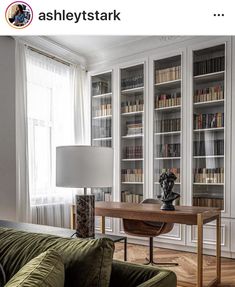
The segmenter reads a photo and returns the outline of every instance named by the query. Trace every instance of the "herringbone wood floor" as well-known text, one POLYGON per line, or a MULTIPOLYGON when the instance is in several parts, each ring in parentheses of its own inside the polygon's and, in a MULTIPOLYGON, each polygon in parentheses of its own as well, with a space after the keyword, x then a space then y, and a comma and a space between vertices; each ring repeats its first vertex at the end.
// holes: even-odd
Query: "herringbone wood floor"
MULTIPOLYGON (((176 274, 179 281, 183 281, 192 283, 196 281, 196 254, 186 252, 182 252, 175 250, 164 249, 154 248, 154 254, 155 260, 158 259, 158 262, 177 262, 180 266, 172 267, 162 266, 165 268, 173 270, 176 274)), ((222 258, 222 284, 219 286, 226 287, 235 287, 235 260, 232 259, 222 258)), ((128 244, 128 261, 138 263, 143 263, 147 255, 148 251, 148 247, 139 245, 132 244, 128 244)), ((209 283, 215 276, 215 257, 211 256, 204 256, 204 284, 209 283)), ((116 244, 116 249, 114 257, 117 259, 123 259, 123 244, 121 243, 116 244)), ((179 284, 177 287, 181 287, 179 284)))

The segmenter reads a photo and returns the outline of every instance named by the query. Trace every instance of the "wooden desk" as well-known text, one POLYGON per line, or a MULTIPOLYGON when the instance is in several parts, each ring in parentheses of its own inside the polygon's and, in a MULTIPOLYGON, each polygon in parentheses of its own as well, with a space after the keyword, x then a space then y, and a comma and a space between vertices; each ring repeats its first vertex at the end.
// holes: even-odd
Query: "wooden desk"
MULTIPOLYGON (((216 220, 216 278, 207 286, 217 286, 221 281, 221 234, 220 232, 221 218, 220 209, 216 208, 182 206, 176 206, 176 211, 162 211, 159 204, 137 204, 131 203, 109 202, 96 202, 95 207, 95 216, 101 216, 101 232, 105 234, 105 217, 111 217, 140 220, 149 221, 155 221, 176 223, 190 225, 197 225, 197 278, 196 287, 203 287, 203 225, 209 222, 216 220)), ((74 207, 71 208, 71 219, 73 230, 75 225, 74 207)), ((180 282, 180 286, 194 286, 196 285, 188 282, 180 282)))

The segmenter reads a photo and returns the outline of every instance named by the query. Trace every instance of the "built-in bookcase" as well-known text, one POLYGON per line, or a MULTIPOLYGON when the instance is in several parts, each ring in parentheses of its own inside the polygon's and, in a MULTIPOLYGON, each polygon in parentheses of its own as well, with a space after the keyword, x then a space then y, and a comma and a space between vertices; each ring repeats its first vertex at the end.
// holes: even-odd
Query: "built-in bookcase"
MULTIPOLYGON (((95 75, 91 77, 91 107, 92 111, 91 120, 92 123, 91 128, 91 140, 92 146, 112 147, 112 94, 112 72, 108 72, 101 74, 95 75)), ((93 188, 91 192, 95 194, 97 201, 110 201, 112 197, 112 188, 93 188)))
POLYGON ((153 105, 154 109, 154 120, 153 129, 154 133, 153 137, 154 141, 153 147, 154 165, 154 169, 153 178, 154 182, 153 197, 158 198, 161 194, 161 190, 159 182, 160 174, 165 171, 171 171, 178 177, 176 178, 174 190, 180 194, 181 178, 181 140, 182 142, 181 113, 182 99, 181 82, 182 74, 181 55, 178 55, 154 61, 154 101, 153 105))
POLYGON ((224 210, 224 202, 225 154, 225 103, 226 97, 225 92, 225 79, 226 75, 225 58, 225 44, 199 50, 193 51, 193 200, 192 202, 194 206, 201 206, 218 207, 224 210))
POLYGON ((120 74, 121 79, 120 96, 121 107, 120 108, 121 115, 120 119, 121 127, 121 201, 128 202, 141 202, 143 198, 144 170, 144 148, 143 144, 144 134, 144 90, 144 64, 137 65, 121 69, 120 74))

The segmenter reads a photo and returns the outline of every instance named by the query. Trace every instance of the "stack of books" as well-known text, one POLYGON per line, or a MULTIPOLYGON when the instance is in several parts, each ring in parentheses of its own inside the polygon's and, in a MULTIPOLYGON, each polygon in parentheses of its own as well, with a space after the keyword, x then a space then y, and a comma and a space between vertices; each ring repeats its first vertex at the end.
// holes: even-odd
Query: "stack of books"
POLYGON ((220 112, 213 114, 194 114, 194 129, 200 129, 217 128, 224 127, 224 113, 220 112))
POLYGON ((217 57, 200 61, 194 62, 194 76, 206 74, 213 73, 221 71, 224 71, 225 67, 225 60, 224 56, 220 57, 217 57))
POLYGON ((224 86, 222 85, 215 85, 217 86, 208 87, 196 90, 194 96, 194 103, 204 102, 220 100, 224 99, 224 86))
POLYGON ((156 83, 160 83, 165 82, 172 81, 176 80, 181 79, 181 66, 175 66, 173 67, 167 68, 159 70, 156 70, 156 83))
POLYGON ((143 171, 140 167, 140 169, 134 168, 136 169, 122 169, 121 174, 121 178, 122 182, 143 182, 143 171))
POLYGON ((224 183, 224 168, 222 167, 218 167, 216 168, 196 168, 194 171, 194 183, 224 183))
POLYGON ((173 92, 169 94, 161 94, 156 96, 155 99, 155 109, 167 107, 171 107, 181 105, 181 93, 179 92, 173 92))
POLYGON ((171 119, 166 119, 158 121, 156 121, 156 126, 157 132, 165 132, 180 131, 181 129, 181 118, 175 118, 171 119))

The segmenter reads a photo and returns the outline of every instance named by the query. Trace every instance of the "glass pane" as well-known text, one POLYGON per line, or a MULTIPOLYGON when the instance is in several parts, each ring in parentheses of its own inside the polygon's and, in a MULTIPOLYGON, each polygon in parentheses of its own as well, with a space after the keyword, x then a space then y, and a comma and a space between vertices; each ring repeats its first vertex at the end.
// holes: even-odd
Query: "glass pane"
MULTIPOLYGON (((174 191, 180 193, 180 186, 181 180, 180 176, 181 160, 181 142, 182 138, 181 121, 181 55, 162 59, 155 61, 154 70, 155 74, 154 95, 154 171, 154 197, 156 198, 161 196, 161 190, 159 182, 160 173, 167 171, 173 172, 177 178, 175 182, 174 191)), ((175 204, 179 204, 178 200, 175 204)))
POLYGON ((28 83, 28 95, 29 95, 27 99, 28 107, 28 116, 29 118, 41 120, 46 121, 51 121, 51 101, 52 89, 48 87, 41 86, 33 83, 28 83))
POLYGON ((144 160, 143 151, 144 124, 143 120, 144 104, 144 64, 130 67, 121 70, 121 201, 138 203, 143 200, 143 186, 144 182, 143 173, 144 160))
POLYGON ((224 73, 225 65, 225 45, 221 45, 194 52, 194 83, 193 106, 193 127, 194 131, 193 136, 193 205, 198 206, 220 207, 222 210, 224 207, 224 123, 224 83, 225 77, 224 73))
POLYGON ((50 128, 37 126, 36 125, 32 126, 31 124, 31 129, 30 135, 31 143, 30 145, 33 150, 30 151, 30 157, 34 157, 29 161, 33 164, 32 173, 32 194, 42 195, 48 193, 49 190, 51 190, 51 153, 50 155, 51 147, 51 143, 50 128))
MULTIPOLYGON (((112 72, 96 75, 91 78, 91 90, 92 112, 92 130, 91 128, 92 144, 93 146, 97 146, 112 147, 112 72)), ((95 194, 97 201, 111 201, 112 195, 112 188, 93 188, 91 192, 95 194)))

